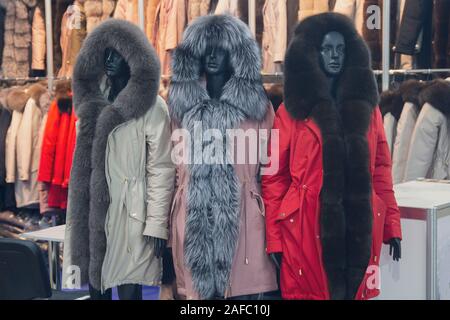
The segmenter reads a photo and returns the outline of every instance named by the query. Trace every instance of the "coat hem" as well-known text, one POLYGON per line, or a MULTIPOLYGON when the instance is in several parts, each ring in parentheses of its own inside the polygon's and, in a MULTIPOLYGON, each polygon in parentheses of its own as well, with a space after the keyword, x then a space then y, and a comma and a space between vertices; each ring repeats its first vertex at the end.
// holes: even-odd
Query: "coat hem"
POLYGON ((151 286, 149 287, 155 286, 159 287, 163 284, 162 283, 161 281, 146 281, 128 280, 125 280, 116 282, 106 285, 104 285, 103 291, 125 285, 134 285, 151 286))

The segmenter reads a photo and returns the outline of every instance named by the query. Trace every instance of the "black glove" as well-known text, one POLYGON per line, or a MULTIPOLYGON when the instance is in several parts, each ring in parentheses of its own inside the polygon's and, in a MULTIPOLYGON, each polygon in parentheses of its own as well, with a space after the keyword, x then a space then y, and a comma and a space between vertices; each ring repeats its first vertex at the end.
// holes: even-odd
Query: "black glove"
POLYGON ((146 241, 150 243, 153 239, 154 243, 154 246, 155 254, 158 259, 161 259, 167 246, 167 240, 162 239, 158 238, 150 237, 146 236, 146 241))
POLYGON ((401 241, 402 240, 398 238, 394 238, 389 241, 390 249, 390 256, 392 256, 394 261, 400 261, 400 260, 402 256, 401 241))
POLYGON ((273 253, 269 255, 277 268, 279 270, 281 269, 282 261, 282 253, 273 253))

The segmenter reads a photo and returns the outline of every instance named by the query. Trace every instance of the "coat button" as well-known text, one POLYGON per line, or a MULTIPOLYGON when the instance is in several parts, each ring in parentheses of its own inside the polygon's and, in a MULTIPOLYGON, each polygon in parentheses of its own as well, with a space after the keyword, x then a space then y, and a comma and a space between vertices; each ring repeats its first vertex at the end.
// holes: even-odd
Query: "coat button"
POLYGON ((292 219, 291 218, 290 223, 294 223, 294 219, 292 219))
POLYGON ((302 276, 303 276, 302 269, 299 269, 299 275, 302 276))
POLYGON ((381 217, 381 213, 378 213, 378 217, 381 217))

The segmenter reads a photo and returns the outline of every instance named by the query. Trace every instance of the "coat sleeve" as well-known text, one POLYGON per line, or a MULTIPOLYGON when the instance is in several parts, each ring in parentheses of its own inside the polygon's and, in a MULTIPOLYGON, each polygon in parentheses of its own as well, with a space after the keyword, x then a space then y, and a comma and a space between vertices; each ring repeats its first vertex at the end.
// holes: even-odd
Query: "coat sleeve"
POLYGON ((38 177, 38 181, 43 182, 51 183, 53 176, 53 171, 55 160, 56 148, 56 144, 59 131, 59 121, 60 117, 59 115, 59 111, 56 100, 51 103, 49 111, 42 144, 41 154, 38 177))
POLYGON ((33 145, 32 147, 33 135, 33 112, 35 101, 30 98, 27 103, 24 110, 22 120, 18 131, 17 140, 16 144, 17 144, 16 150, 17 154, 17 165, 18 179, 21 181, 28 181, 30 178, 32 155, 33 145))
POLYGON ((427 175, 433 162, 433 158, 436 154, 436 149, 438 138, 443 122, 447 120, 442 114, 427 103, 423 107, 416 124, 410 146, 410 150, 406 166, 406 174, 405 172, 406 181, 411 181, 420 178, 428 178, 427 175))
POLYGON ((388 145, 384 130, 382 116, 380 110, 377 108, 375 116, 376 117, 377 139, 375 166, 373 178, 373 184, 375 192, 386 205, 386 214, 383 239, 384 243, 388 243, 391 239, 396 238, 402 239, 400 216, 400 212, 397 203, 393 189, 392 176, 392 163, 388 145))
POLYGON ((356 12, 356 1, 358 0, 337 0, 335 4, 334 11, 335 12, 343 14, 350 18, 350 19, 355 20, 356 12))
POLYGON ((168 240, 169 238, 169 215, 174 191, 175 177, 175 167, 172 161, 171 125, 169 116, 168 109, 164 102, 160 101, 155 105, 156 109, 148 123, 148 128, 146 137, 147 143, 147 158, 146 169, 147 191, 147 213, 146 226, 144 232, 145 236, 168 240))
POLYGON ((291 121, 284 106, 280 106, 274 121, 274 126, 269 143, 270 167, 275 169, 275 171, 262 176, 262 198, 263 196, 266 212, 266 228, 267 250, 267 254, 282 252, 281 232, 277 218, 279 209, 284 196, 288 190, 291 184, 290 170, 289 166, 290 156, 290 141, 292 125, 291 121), (274 151, 278 149, 278 156, 274 151), (278 137, 274 134, 278 132, 278 137))
POLYGON ((277 15, 278 17, 276 25, 277 32, 276 30, 277 37, 276 35, 274 46, 274 52, 273 56, 274 58, 274 62, 277 63, 283 62, 285 57, 287 45, 287 5, 286 0, 278 0, 277 3, 277 15))
POLYGON ((39 6, 38 6, 34 13, 32 25, 32 70, 45 70, 46 46, 46 40, 45 23, 43 15, 39 6))

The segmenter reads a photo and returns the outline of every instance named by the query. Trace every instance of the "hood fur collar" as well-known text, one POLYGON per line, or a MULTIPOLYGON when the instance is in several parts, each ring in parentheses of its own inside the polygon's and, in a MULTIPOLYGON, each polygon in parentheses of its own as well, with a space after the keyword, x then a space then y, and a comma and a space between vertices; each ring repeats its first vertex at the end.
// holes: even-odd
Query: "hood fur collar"
POLYGON ((261 68, 261 54, 256 42, 253 38, 249 29, 242 21, 229 15, 211 15, 198 18, 186 29, 183 41, 175 51, 173 58, 173 75, 168 99, 172 118, 179 123, 181 123, 185 113, 202 103, 211 100, 206 89, 202 84, 202 67, 201 62, 206 53, 209 44, 215 43, 222 47, 229 52, 231 66, 233 70, 233 74, 224 89, 220 101, 223 104, 239 109, 247 119, 261 121, 266 114, 269 101, 262 85, 261 68))
POLYGON ((160 80, 160 64, 155 51, 142 31, 134 24, 121 20, 109 19, 92 31, 84 42, 78 57, 73 76, 74 107, 81 124, 77 136, 77 146, 75 151, 69 193, 70 209, 67 214, 68 223, 71 227, 70 245, 71 249, 71 264, 80 266, 82 283, 87 283, 87 272, 89 268, 89 281, 94 288, 101 290, 101 271, 106 249, 106 240, 104 226, 109 203, 109 193, 105 173, 105 160, 108 135, 120 124, 144 116, 156 102, 160 80), (107 48, 112 48, 119 52, 130 67, 130 78, 127 85, 112 104, 104 97, 100 87, 104 75, 104 56, 107 48))
POLYGON ((381 96, 380 107, 383 116, 384 116, 389 113, 391 113, 397 121, 400 119, 404 104, 402 96, 399 91, 393 91, 389 91, 383 92, 381 96))
POLYGON ((327 273, 329 289, 331 299, 354 299, 365 274, 371 255, 372 233, 372 206, 371 201, 372 191, 367 134, 373 113, 377 105, 379 96, 374 75, 372 71, 369 50, 350 19, 342 15, 334 13, 325 13, 305 19, 296 29, 294 38, 290 45, 286 56, 285 69, 285 107, 293 118, 301 121, 310 117, 315 121, 321 130, 323 145, 323 166, 324 176, 320 199, 321 205, 320 225, 321 223, 322 260, 327 273), (344 37, 346 44, 346 57, 344 69, 338 81, 336 102, 332 97, 329 82, 320 65, 320 49, 323 37, 331 31, 340 32, 344 37))
POLYGON ((25 87, 18 88, 14 88, 9 91, 6 99, 6 103, 8 108, 13 111, 23 112, 24 109, 29 99, 31 98, 35 100, 37 106, 40 107, 40 97, 47 92, 47 88, 40 84, 34 84, 27 88, 25 87))
POLYGON ((401 84, 399 91, 402 96, 403 102, 406 103, 408 102, 413 104, 418 107, 422 106, 421 105, 419 99, 420 92, 424 89, 425 85, 425 83, 417 80, 409 80, 401 84))
POLYGON ((422 105, 428 103, 440 111, 446 116, 450 116, 450 82, 443 80, 435 80, 421 92, 420 97, 422 105))

